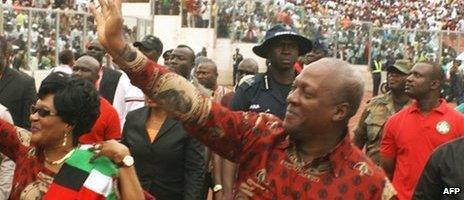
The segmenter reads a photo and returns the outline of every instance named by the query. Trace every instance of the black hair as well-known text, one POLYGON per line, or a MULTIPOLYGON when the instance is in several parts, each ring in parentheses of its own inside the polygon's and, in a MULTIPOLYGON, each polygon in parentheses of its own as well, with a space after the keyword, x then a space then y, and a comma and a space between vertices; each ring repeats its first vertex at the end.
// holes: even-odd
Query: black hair
POLYGON ((159 52, 158 54, 161 54, 159 53, 163 52, 163 44, 159 38, 155 36, 153 36, 154 40, 154 46, 155 50, 159 52))
POLYGON ((165 60, 166 58, 166 57, 170 55, 172 53, 173 49, 170 49, 166 51, 162 54, 162 56, 165 60))
POLYGON ((94 86, 88 81, 76 77, 72 77, 60 72, 53 72, 43 80, 38 93, 38 97, 41 99, 50 94, 54 94, 54 106, 57 111, 57 114, 64 122, 73 126, 73 130, 72 134, 73 140, 73 145, 76 146, 78 142, 79 137, 84 134, 89 132, 95 123, 100 113, 100 104, 99 95, 94 86))
POLYGON ((68 50, 64 50, 60 52, 59 56, 59 60, 60 64, 69 64, 67 65, 72 64, 70 63, 74 60, 74 56, 72 52, 73 51, 68 50))
POLYGON ((182 44, 180 45, 178 45, 177 48, 185 48, 189 49, 189 50, 191 53, 191 61, 194 62, 195 60, 195 54, 194 50, 190 47, 186 45, 182 44))

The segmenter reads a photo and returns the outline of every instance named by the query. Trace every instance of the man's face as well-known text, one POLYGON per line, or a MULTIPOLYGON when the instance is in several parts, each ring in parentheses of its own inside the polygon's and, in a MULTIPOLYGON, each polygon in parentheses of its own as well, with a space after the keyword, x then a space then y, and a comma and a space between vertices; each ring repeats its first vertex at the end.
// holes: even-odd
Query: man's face
POLYGON ((286 131, 293 139, 300 140, 307 138, 308 131, 312 130, 316 131, 323 127, 327 127, 327 125, 331 123, 335 107, 332 102, 331 94, 337 89, 336 83, 332 81, 325 81, 330 80, 331 72, 328 68, 314 66, 316 67, 303 70, 301 74, 297 76, 292 87, 292 89, 287 98, 287 102, 288 104, 283 124, 286 131))
POLYGON ((195 73, 195 77, 198 79, 199 83, 206 87, 206 88, 211 89, 213 90, 216 85, 217 81, 217 77, 218 75, 213 64, 208 62, 206 62, 199 65, 195 73))
POLYGON ((165 53, 163 56, 164 61, 164 65, 168 67, 170 67, 170 63, 171 65, 170 61, 170 57, 171 53, 165 53))
POLYGON ((275 40, 274 43, 270 45, 268 54, 268 58, 271 62, 271 66, 277 69, 288 69, 293 68, 294 65, 298 58, 299 50, 299 48, 297 42, 293 40, 286 38, 275 40))
POLYGON ((87 80, 94 84, 96 83, 99 77, 98 74, 99 69, 97 68, 90 67, 86 66, 79 66, 75 65, 74 67, 73 65, 73 72, 72 76, 79 77, 87 80))
POLYGON ((410 75, 407 77, 405 87, 405 93, 410 97, 414 99, 420 99, 420 98, 425 96, 426 95, 431 91, 432 79, 431 77, 433 72, 433 68, 427 64, 419 63, 414 66, 411 71, 410 75))
POLYGON ((388 87, 393 91, 400 92, 404 92, 405 88, 406 80, 408 76, 408 74, 405 74, 396 69, 393 69, 387 72, 387 79, 388 87))
POLYGON ((105 50, 97 46, 92 45, 87 48, 87 53, 90 57, 91 56, 101 63, 106 53, 105 50))
POLYGON ((192 70, 194 63, 194 57, 193 52, 192 52, 187 48, 181 47, 173 50, 171 54, 169 63, 168 67, 174 72, 182 76, 187 79, 189 79, 191 70, 192 70))

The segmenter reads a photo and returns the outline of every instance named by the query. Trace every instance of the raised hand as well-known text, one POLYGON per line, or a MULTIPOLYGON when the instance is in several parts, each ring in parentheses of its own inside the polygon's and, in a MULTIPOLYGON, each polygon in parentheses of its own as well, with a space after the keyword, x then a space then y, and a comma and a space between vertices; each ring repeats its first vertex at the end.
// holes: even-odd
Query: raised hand
POLYGON ((114 57, 119 55, 123 50, 125 43, 123 39, 123 29, 122 31, 123 24, 123 20, 121 12, 121 0, 99 0, 99 2, 102 10, 98 11, 94 4, 90 8, 94 16, 97 28, 97 32, 98 38, 100 43, 104 46, 108 53, 114 57))

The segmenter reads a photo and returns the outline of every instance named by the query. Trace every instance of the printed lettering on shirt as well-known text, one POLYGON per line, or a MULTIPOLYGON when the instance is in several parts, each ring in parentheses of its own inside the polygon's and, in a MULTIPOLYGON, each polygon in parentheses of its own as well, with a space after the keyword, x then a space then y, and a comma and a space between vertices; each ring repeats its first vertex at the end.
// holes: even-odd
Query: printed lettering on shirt
POLYGON ((290 170, 293 170, 297 172, 297 174, 305 178, 306 178, 311 181, 316 182, 320 182, 320 177, 314 175, 308 172, 306 172, 308 171, 302 168, 304 167, 300 167, 292 163, 285 160, 282 160, 280 163, 281 165, 290 170))
POLYGON ((456 195, 460 193, 461 191, 462 190, 458 187, 445 187, 443 191, 443 194, 446 195, 456 195))
POLYGON ((251 110, 255 110, 260 109, 260 105, 258 104, 254 104, 250 105, 249 109, 251 110))

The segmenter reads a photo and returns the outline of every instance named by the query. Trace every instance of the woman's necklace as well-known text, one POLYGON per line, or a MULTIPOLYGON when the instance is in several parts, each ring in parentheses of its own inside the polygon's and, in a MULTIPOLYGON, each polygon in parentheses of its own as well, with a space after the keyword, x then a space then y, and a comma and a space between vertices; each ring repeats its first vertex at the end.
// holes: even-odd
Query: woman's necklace
POLYGON ((55 161, 52 161, 48 159, 45 153, 45 149, 44 151, 43 154, 44 152, 44 157, 46 162, 52 165, 58 165, 63 163, 67 158, 71 156, 71 155, 74 150, 74 149, 72 150, 65 155, 60 159, 55 161))

